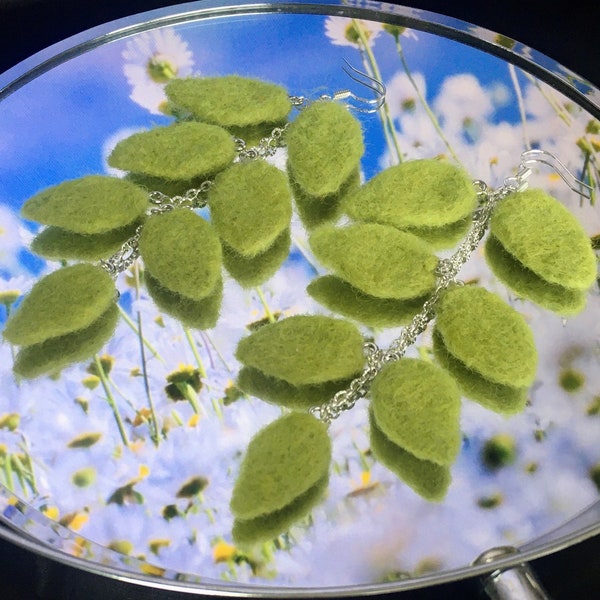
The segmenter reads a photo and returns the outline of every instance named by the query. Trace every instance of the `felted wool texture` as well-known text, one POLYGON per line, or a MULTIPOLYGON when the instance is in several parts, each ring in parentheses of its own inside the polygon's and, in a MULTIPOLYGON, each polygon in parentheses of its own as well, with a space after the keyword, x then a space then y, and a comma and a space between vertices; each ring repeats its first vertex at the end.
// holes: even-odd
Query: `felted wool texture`
POLYGON ((351 378, 363 370, 365 359, 362 349, 364 342, 362 335, 356 326, 348 321, 323 315, 294 315, 266 325, 240 340, 235 353, 236 357, 243 365, 255 368, 267 375, 281 379, 295 386, 319 384, 351 378))
POLYGON ((42 342, 21 348, 17 354, 13 367, 15 374, 28 379, 36 378, 42 375, 54 373, 73 364, 87 360, 102 349, 103 345, 113 336, 119 317, 118 305, 113 304, 97 319, 89 325, 81 329, 68 334, 48 339, 42 342))
POLYGON ((292 412, 279 418, 260 430, 250 441, 234 486, 230 503, 231 511, 236 518, 246 520, 273 513, 289 505, 328 475, 331 458, 331 442, 329 438, 326 425, 308 413, 292 412))
POLYGON ((511 255, 520 263, 546 281, 576 290, 587 290, 595 282, 597 275, 597 262, 589 238, 579 221, 564 205, 540 189, 529 189, 522 192, 512 194, 503 200, 495 209, 490 222, 490 232, 504 248, 511 255))
POLYGON ((149 217, 142 230, 139 241, 139 251, 147 271, 164 287, 173 292, 192 300, 202 300, 213 292, 221 276, 222 252, 219 239, 212 225, 193 211, 185 208, 177 208, 167 212, 149 217))
POLYGON ((236 386, 246 394, 257 397, 264 401, 291 409, 304 410, 321 405, 332 398, 337 392, 344 388, 350 383, 351 379, 347 379, 340 381, 327 382, 320 384, 294 386, 280 379, 266 375, 257 369, 250 367, 242 367, 238 374, 236 386))
POLYGON ((325 225, 313 231, 309 239, 310 246, 316 258, 336 275, 364 293, 380 298, 409 299, 422 296, 432 291, 436 282, 435 270, 438 264, 438 258, 434 255, 430 246, 415 236, 390 226, 368 223, 359 223, 341 227, 325 225))
POLYGON ((99 318, 116 299, 117 293, 114 282, 108 273, 100 267, 87 263, 80 263, 59 269, 40 279, 33 287, 7 321, 3 334, 6 341, 19 346, 27 346, 40 343, 50 338, 61 336, 86 328, 99 318))
POLYGON ((358 188, 360 184, 360 169, 357 168, 342 185, 340 189, 336 193, 322 197, 313 197, 308 194, 290 177, 290 183, 293 197, 298 214, 303 224, 307 230, 311 230, 323 224, 333 222, 340 216, 341 212, 342 201, 345 195, 358 188))
POLYGON ((269 122, 280 122, 285 120, 292 107, 287 90, 281 86, 267 81, 234 75, 228 76, 176 78, 169 81, 165 87, 165 92, 169 100, 177 106, 189 111, 194 119, 227 127, 244 127, 269 122))
POLYGON ((162 193, 172 198, 177 195, 182 196, 189 190, 198 188, 209 178, 214 174, 188 179, 168 179, 136 173, 126 173, 125 179, 132 182, 150 192, 157 191, 162 193))
POLYGON ((285 507, 272 513, 248 520, 235 519, 232 531, 232 537, 235 544, 241 548, 245 548, 261 542, 272 540, 288 530, 296 523, 308 515, 311 511, 324 497, 329 483, 329 477, 325 476, 314 485, 285 507))
POLYGON ((228 126, 227 129, 234 137, 244 141, 246 149, 258 146, 263 138, 268 138, 272 135, 274 128, 281 128, 285 127, 287 120, 283 120, 274 122, 267 122, 256 125, 244 126, 239 127, 235 126, 228 126))
POLYGON ((509 415, 522 412, 526 406, 528 395, 528 387, 514 387, 493 382, 485 378, 476 372, 468 368, 455 357, 450 354, 444 344, 439 332, 433 332, 433 348, 435 357, 438 363, 452 375, 464 396, 495 412, 509 415))
POLYGON ((356 192, 348 196, 344 209, 350 217, 358 221, 376 222, 395 226, 400 229, 413 228, 431 228, 444 226, 461 221, 470 215, 477 205, 477 194, 470 177, 466 172, 452 164, 433 159, 421 159, 404 162, 388 168, 380 172, 367 182, 356 192))
POLYGON ((359 121, 354 118, 345 107, 334 101, 318 101, 303 110, 291 123, 286 134, 288 153, 288 165, 292 176, 301 188, 310 196, 323 197, 336 193, 359 164, 364 151, 363 137, 359 121))
POLYGON ((249 258, 265 251, 272 245, 280 234, 289 228, 292 214, 292 205, 291 196, 286 175, 279 169, 263 160, 237 162, 216 177, 208 195, 208 203, 211 215, 211 221, 221 239, 237 253, 249 258))
POLYGON ((461 399, 459 389, 450 375, 432 363, 417 359, 404 358, 388 364, 377 374, 372 383, 370 392, 373 415, 377 425, 389 440, 420 459, 447 466, 453 463, 460 449, 461 437, 459 421, 460 417, 461 399))
POLYGON ((494 382, 515 387, 527 387, 532 384, 535 378, 537 366, 537 353, 532 331, 521 314, 496 295, 485 288, 473 285, 451 287, 442 296, 436 307, 436 316, 434 331, 439 332, 448 351, 468 368, 477 372, 485 378, 494 382))
POLYGON ((369 417, 369 432, 370 448, 375 459, 395 474, 418 494, 429 501, 439 502, 444 499, 451 481, 451 475, 449 467, 437 464, 430 461, 419 459, 399 446, 390 441, 378 427, 371 411, 369 417))
POLYGON ((307 292, 312 298, 331 311, 352 319, 370 327, 379 328, 395 327, 406 324, 420 311, 427 296, 408 300, 383 299, 365 294, 345 281, 333 275, 325 275, 312 280, 307 287, 307 292))
POLYGON ((550 283, 541 278, 518 262, 513 256, 509 254, 494 236, 489 236, 484 246, 486 261, 497 278, 521 297, 530 300, 543 307, 564 316, 572 316, 582 311, 585 307, 587 299, 587 291, 570 289, 559 285, 550 283))
POLYGON ((134 235, 137 227, 142 223, 137 221, 132 224, 103 233, 95 234, 79 234, 54 226, 47 227, 38 234, 31 242, 31 251, 46 258, 54 260, 74 260, 93 261, 107 258, 119 250, 124 242, 134 235))
POLYGON ((271 247, 259 254, 250 258, 243 256, 236 252, 226 244, 222 242, 223 256, 223 265, 231 277, 243 288, 250 288, 262 284, 272 277, 289 255, 291 244, 291 236, 289 229, 279 235, 271 247))
POLYGON ((469 216, 450 224, 436 227, 409 227, 401 229, 420 238, 429 243, 433 250, 439 250, 452 248, 465 237, 472 223, 472 218, 469 216))
POLYGON ((92 175, 64 182, 41 191, 25 202, 21 209, 21 213, 24 218, 46 225, 54 226, 80 234, 99 234, 123 227, 139 219, 144 213, 148 205, 147 193, 139 187, 128 181, 113 177, 98 175, 92 175))
POLYGON ((235 143, 229 132, 219 126, 190 121, 170 124, 134 134, 118 143, 107 159, 110 166, 122 170, 169 180, 183 180, 212 175, 229 165, 235 157, 235 143))
POLYGON ((186 326, 198 329, 210 329, 214 327, 218 320, 222 303, 223 293, 223 283, 220 277, 212 292, 207 296, 199 300, 192 300, 169 290, 161 285, 150 273, 146 272, 143 277, 149 294, 158 308, 177 319, 186 326))

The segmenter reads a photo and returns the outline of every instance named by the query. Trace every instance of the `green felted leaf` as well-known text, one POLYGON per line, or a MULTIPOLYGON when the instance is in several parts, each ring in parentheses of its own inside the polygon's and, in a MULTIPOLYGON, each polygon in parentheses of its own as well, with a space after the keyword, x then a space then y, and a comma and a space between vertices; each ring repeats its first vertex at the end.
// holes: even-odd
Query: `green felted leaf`
POLYGON ((192 300, 200 300, 210 295, 214 290, 221 276, 222 255, 221 246, 217 235, 211 224, 191 210, 179 208, 149 217, 142 230, 139 242, 139 250, 147 271, 164 287, 173 292, 192 300))
POLYGON ((213 328, 219 317, 223 294, 223 283, 220 277, 212 292, 207 296, 199 300, 192 300, 169 290, 161 285, 153 276, 146 272, 144 276, 145 284, 149 294, 159 309, 181 321, 185 325, 202 330, 213 328))
POLYGON ((38 281, 7 321, 3 334, 5 339, 10 343, 21 346, 27 346, 83 329, 98 319, 116 299, 117 293, 113 280, 103 268, 86 263, 81 263, 56 270, 38 281))
POLYGON ((400 231, 393 227, 379 224, 362 223, 340 227, 325 225, 315 230, 309 238, 310 247, 319 261, 336 275, 366 294, 380 298, 395 299, 410 299, 422 296, 432 291, 436 282, 435 269, 439 263, 430 246, 412 234, 400 231))
POLYGON ((243 140, 246 143, 245 148, 247 149, 258 146, 262 139, 271 137, 275 128, 283 128, 286 124, 286 119, 279 121, 262 123, 257 125, 243 126, 240 127, 232 126, 227 127, 227 130, 236 138, 243 140))
POLYGON ((233 515, 238 519, 247 520, 273 513, 290 505, 328 475, 331 458, 331 443, 327 431, 327 426, 308 413, 293 412, 279 418, 262 429, 253 437, 249 444, 233 489, 230 505, 233 515))
POLYGON ((459 422, 461 401, 460 393, 454 381, 446 372, 429 362, 416 359, 405 358, 388 364, 375 376, 370 390, 371 406, 376 424, 389 440, 420 459, 447 466, 453 463, 460 449, 461 437, 459 422))
POLYGON ((360 170, 357 168, 342 185, 340 189, 335 193, 324 197, 313 197, 308 194, 290 177, 291 188, 298 214, 305 227, 310 230, 323 224, 335 221, 340 216, 343 198, 349 193, 356 189, 360 184, 360 170))
POLYGON ((438 331, 433 333, 433 348, 435 356, 440 365, 450 373, 458 384, 462 394, 466 397, 477 402, 486 408, 502 414, 515 414, 521 412, 526 407, 528 387, 514 387, 493 382, 485 378, 475 371, 469 369, 452 355, 448 351, 438 331))
POLYGON ((268 514, 248 520, 235 519, 232 534, 234 542, 239 546, 243 548, 257 543, 271 540, 290 529, 295 524, 308 515, 311 511, 324 497, 329 483, 329 477, 325 476, 288 505, 281 509, 268 514))
POLYGON ((407 300, 383 299, 365 294, 345 281, 333 275, 325 275, 312 280, 307 287, 308 294, 318 302, 330 310, 346 317, 350 318, 370 327, 379 328, 395 327, 406 324, 420 311, 427 297, 423 297, 407 300))
POLYGON ((128 181, 113 177, 97 175, 91 175, 52 186, 42 191, 27 200, 21 209, 21 213, 24 218, 46 225, 54 226, 81 234, 99 234, 123 227, 141 218, 148 205, 148 197, 144 190, 128 181))
POLYGON ((347 199, 345 209, 348 215, 355 220, 392 225, 400 229, 413 228, 431 228, 449 225, 465 219, 477 206, 477 192, 468 174, 454 165, 433 159, 422 159, 404 162, 381 171, 347 199))
POLYGON ((17 354, 13 368, 16 374, 29 379, 52 373, 76 363, 86 361, 102 349, 103 345, 110 339, 114 332, 119 318, 119 312, 116 304, 112 304, 101 316, 89 325, 71 333, 51 338, 39 343, 23 347, 17 354))
POLYGON ((95 234, 79 234, 53 226, 47 227, 32 240, 31 251, 52 260, 73 260, 94 261, 108 258, 119 250, 124 242, 133 236, 137 228, 141 224, 140 220, 129 225, 103 233, 95 234))
POLYGON ((585 307, 587 299, 587 291, 570 289, 557 284, 553 284, 541 278, 516 260, 512 255, 507 252, 501 244, 494 236, 490 235, 485 244, 485 258, 492 271, 500 281, 517 293, 521 297, 528 299, 549 310, 565 316, 570 316, 581 312, 585 307))
POLYGON ((468 368, 477 372, 485 378, 494 382, 515 387, 526 387, 532 384, 536 375, 537 361, 537 353, 532 332, 521 314, 506 303, 498 296, 484 288, 472 285, 451 287, 444 294, 436 307, 436 320, 434 329, 439 332, 448 351, 468 368))
POLYGON ((590 240, 583 227, 573 214, 558 201, 539 189, 529 189, 525 191, 512 194, 499 203, 492 216, 490 224, 490 231, 503 247, 510 254, 520 263, 546 281, 576 290, 587 290, 595 282, 597 275, 597 264, 590 240))
POLYGON ((370 435, 370 448, 373 454, 374 458, 395 474, 418 494, 427 500, 435 502, 439 502, 444 499, 451 481, 451 474, 448 466, 440 465, 427 460, 423 460, 416 457, 388 439, 378 427, 371 410, 369 415, 370 435))
POLYGON ((269 248, 280 234, 289 228, 292 214, 291 194, 289 189, 286 175, 278 168, 262 160, 237 162, 218 175, 208 195, 208 202, 211 213, 211 220, 221 239, 236 252, 246 257, 253 257, 269 248))
POLYGON ((286 134, 286 139, 288 150, 288 166, 295 181, 307 194, 317 197, 327 196, 336 193, 357 167, 364 152, 363 138, 360 124, 343 105, 330 101, 318 101, 301 111, 290 125, 286 134))
POLYGON ((176 78, 169 81, 164 90, 169 100, 179 107, 189 111, 194 119, 227 127, 244 127, 269 122, 280 122, 285 120, 292 107, 287 91, 283 87, 266 81, 234 75, 229 76, 176 78))
POLYGON ((351 382, 349 378, 339 381, 326 382, 321 384, 293 386, 285 381, 265 374, 253 367, 243 367, 239 372, 237 380, 237 387, 247 394, 257 397, 267 402, 295 410, 305 410, 315 406, 319 406, 333 397, 337 392, 346 387, 351 382))
POLYGON ((219 126, 195 122, 178 122, 134 134, 118 143, 108 157, 108 164, 112 167, 131 172, 171 180, 184 180, 199 177, 207 177, 221 170, 230 164, 235 156, 235 144, 231 134, 219 126))
POLYGON ((236 352, 237 359, 243 364, 296 386, 318 384, 350 378, 357 374, 363 369, 365 362, 362 348, 364 343, 363 337, 355 325, 347 321, 322 315, 295 315, 264 326, 239 341, 236 352))
POLYGON ((255 287, 265 282, 273 276, 288 257, 291 245, 291 236, 289 229, 279 235, 273 244, 263 252, 253 257, 249 258, 239 254, 223 242, 223 264, 229 275, 245 288, 255 287))
POLYGON ((437 227, 411 227, 403 228, 403 230, 413 234, 427 242, 435 250, 451 248, 463 239, 472 223, 472 218, 469 216, 450 224, 437 227))
POLYGON ((177 196, 183 196, 189 190, 198 188, 207 180, 206 176, 187 179, 168 179, 136 173, 128 173, 125 177, 125 179, 143 188, 149 192, 158 191, 170 197, 177 196))

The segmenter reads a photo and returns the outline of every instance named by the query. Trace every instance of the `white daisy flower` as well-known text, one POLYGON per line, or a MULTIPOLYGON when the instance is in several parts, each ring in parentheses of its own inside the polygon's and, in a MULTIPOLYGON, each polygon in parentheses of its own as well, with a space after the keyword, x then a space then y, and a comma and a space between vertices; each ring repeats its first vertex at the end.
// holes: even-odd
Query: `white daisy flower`
POLYGON ((143 33, 128 42, 122 55, 126 62, 123 69, 128 82, 132 87, 131 99, 154 114, 162 114, 162 109, 167 100, 164 91, 165 84, 174 77, 183 77, 191 74, 194 63, 192 52, 188 49, 188 44, 171 28, 166 28, 143 33))
POLYGON ((371 46, 382 30, 382 24, 358 19, 352 19, 345 17, 337 17, 331 16, 326 19, 325 26, 325 31, 326 35, 334 45, 349 46, 357 48, 362 45, 361 38, 361 32, 371 46))

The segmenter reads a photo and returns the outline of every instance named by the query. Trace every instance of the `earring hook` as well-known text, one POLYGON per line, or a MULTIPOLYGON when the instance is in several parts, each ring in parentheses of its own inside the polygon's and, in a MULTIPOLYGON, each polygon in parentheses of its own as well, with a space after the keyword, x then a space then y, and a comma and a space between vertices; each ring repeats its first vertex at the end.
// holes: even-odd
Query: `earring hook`
POLYGON ((332 96, 326 96, 326 98, 336 101, 345 100, 350 100, 353 102, 346 102, 347 107, 358 112, 367 113, 374 113, 382 107, 385 101, 386 91, 385 85, 379 80, 355 68, 347 59, 343 59, 347 66, 343 67, 344 72, 354 81, 359 84, 374 92, 375 97, 370 99, 357 95, 348 89, 335 92, 332 96))

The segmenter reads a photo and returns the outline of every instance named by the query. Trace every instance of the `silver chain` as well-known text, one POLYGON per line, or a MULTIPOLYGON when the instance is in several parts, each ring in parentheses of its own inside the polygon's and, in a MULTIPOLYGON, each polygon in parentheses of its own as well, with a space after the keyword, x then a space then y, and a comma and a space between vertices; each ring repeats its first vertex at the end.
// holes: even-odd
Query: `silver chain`
POLYGON ((255 160, 261 158, 267 158, 272 156, 276 153, 277 149, 284 146, 283 135, 287 128, 288 124, 282 127, 277 127, 272 130, 269 136, 262 138, 259 142, 258 146, 247 148, 246 142, 242 139, 238 138, 234 138, 238 155, 240 160, 255 160))

